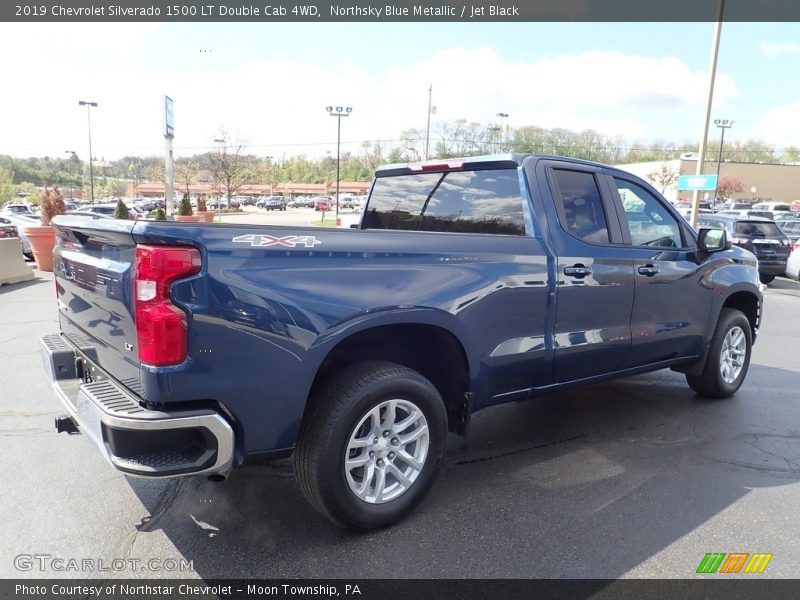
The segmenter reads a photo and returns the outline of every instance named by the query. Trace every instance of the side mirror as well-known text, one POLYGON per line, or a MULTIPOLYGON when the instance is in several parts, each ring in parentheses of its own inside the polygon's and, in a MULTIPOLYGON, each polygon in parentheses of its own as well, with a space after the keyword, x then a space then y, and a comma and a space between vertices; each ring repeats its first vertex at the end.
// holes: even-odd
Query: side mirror
POLYGON ((699 250, 706 253, 711 253, 728 249, 732 246, 728 241, 725 229, 713 228, 700 228, 698 234, 697 246, 699 250))

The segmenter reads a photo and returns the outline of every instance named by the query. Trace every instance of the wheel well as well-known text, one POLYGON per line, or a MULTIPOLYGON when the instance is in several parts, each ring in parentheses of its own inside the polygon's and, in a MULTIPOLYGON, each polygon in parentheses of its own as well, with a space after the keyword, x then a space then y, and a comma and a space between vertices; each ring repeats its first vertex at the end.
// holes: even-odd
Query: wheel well
POLYGON ((338 343, 328 354, 318 370, 311 388, 312 395, 317 386, 322 385, 347 366, 366 360, 384 360, 405 366, 422 374, 435 386, 444 400, 448 418, 449 430, 461 433, 469 418, 470 407, 467 403, 467 393, 469 386, 469 367, 463 347, 456 337, 446 330, 436 326, 415 324, 400 324, 376 327, 356 333, 338 343))
POLYGON ((759 323, 759 306, 757 297, 753 293, 742 291, 731 294, 725 301, 722 308, 727 307, 736 309, 744 313, 750 323, 754 336, 757 331, 759 323))

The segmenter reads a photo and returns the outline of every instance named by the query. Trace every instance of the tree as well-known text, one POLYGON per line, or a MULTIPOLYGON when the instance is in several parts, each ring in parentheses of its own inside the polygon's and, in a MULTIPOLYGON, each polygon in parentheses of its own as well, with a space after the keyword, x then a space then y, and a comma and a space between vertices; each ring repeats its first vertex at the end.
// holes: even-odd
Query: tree
POLYGON ((647 174, 646 179, 652 183, 657 188, 658 188, 662 195, 665 193, 666 189, 676 183, 679 177, 679 170, 673 167, 667 162, 663 162, 657 169, 647 174))
POLYGON ((121 198, 117 202, 113 215, 115 219, 124 219, 122 220, 130 219, 130 214, 128 208, 121 198))
POLYGON ((219 148, 211 157, 211 169, 217 182, 225 191, 229 204, 231 198, 252 176, 256 160, 255 157, 246 156, 242 152, 244 146, 242 142, 230 143, 228 132, 223 131, 215 137, 221 142, 219 148))
POLYGON ((723 198, 729 198, 735 193, 742 193, 745 189, 744 183, 738 178, 734 176, 725 176, 720 178, 717 187, 717 196, 723 198))
POLYGON ((175 161, 174 165, 175 169, 175 181, 178 185, 178 189, 187 194, 190 194, 190 186, 196 182, 197 175, 199 171, 199 165, 197 160, 193 157, 185 157, 175 161))

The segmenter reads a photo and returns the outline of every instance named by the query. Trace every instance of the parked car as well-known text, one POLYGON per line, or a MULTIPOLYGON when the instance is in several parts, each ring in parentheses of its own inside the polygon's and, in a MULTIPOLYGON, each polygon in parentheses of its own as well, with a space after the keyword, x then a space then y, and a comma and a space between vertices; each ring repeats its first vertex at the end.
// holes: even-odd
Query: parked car
POLYGON ((356 206, 353 196, 342 196, 339 201, 339 209, 341 210, 348 209, 353 210, 356 206))
POLYGON ((207 207, 210 209, 229 208, 240 208, 240 203, 236 198, 231 198, 229 202, 225 197, 222 198, 209 200, 207 203, 207 207))
POLYGON ((92 212, 83 210, 76 210, 72 211, 67 211, 66 214, 69 215, 84 216, 88 216, 92 218, 101 219, 113 219, 113 213, 109 214, 96 212, 92 212))
POLYGON ((326 212, 330 210, 333 205, 333 200, 329 197, 324 196, 320 197, 311 198, 314 203, 314 210, 319 211, 326 212))
POLYGON ((303 196, 290 200, 287 205, 291 208, 314 208, 315 202, 313 198, 307 196, 303 196))
POLYGON ((800 219, 800 211, 782 211, 776 213, 774 217, 775 222, 779 224, 783 221, 793 220, 800 219))
POLYGON ((788 237, 793 248, 800 243, 800 219, 791 219, 793 220, 776 221, 776 223, 784 234, 788 237))
POLYGON ((772 213, 781 212, 786 212, 791 210, 790 204, 782 202, 764 202, 758 203, 752 205, 752 210, 761 211, 768 211, 772 213))
POLYGON ((259 200, 256 204, 257 208, 262 208, 266 210, 278 210, 285 211, 287 207, 287 202, 285 197, 281 196, 268 196, 270 197, 265 197, 259 200))
POLYGON ((17 228, 10 220, 0 217, 0 238, 19 238, 17 228))
POLYGON ((116 203, 108 203, 106 204, 94 204, 79 208, 73 212, 84 213, 92 213, 104 215, 109 216, 113 216, 116 208, 116 203))
POLYGON ((303 496, 323 515, 340 525, 365 529, 386 526, 407 516, 429 491, 441 463, 448 432, 466 435, 472 413, 489 406, 668 367, 686 374, 688 386, 701 396, 732 397, 744 382, 762 315, 756 256, 727 242, 726 229, 692 229, 651 185, 631 174, 605 165, 555 156, 493 155, 378 169, 358 232, 325 228, 108 221, 62 216, 55 218, 54 276, 60 331, 41 340, 46 372, 67 413, 55 420, 59 430, 83 432, 121 473, 160 479, 199 474, 219 480, 254 458, 294 456, 294 470, 303 496))
POLYGON ((236 199, 241 206, 251 206, 255 205, 257 201, 256 197, 247 195, 249 196, 237 196, 236 199))
POLYGON ((784 273, 791 246, 789 239, 773 221, 760 217, 742 217, 725 215, 718 213, 710 216, 704 216, 700 218, 700 226, 721 228, 725 229, 732 243, 753 253, 758 258, 758 269, 760 281, 765 284, 772 282, 777 275, 784 273))
POLYGON ((7 203, 2 206, 1 212, 5 213, 22 214, 33 214, 33 209, 29 204, 19 203, 7 203))
POLYGON ((800 282, 800 245, 796 244, 789 257, 787 260, 785 275, 790 278, 800 282))
POLYGON ((33 259, 33 254, 29 239, 25 231, 25 227, 42 225, 39 217, 29 213, 24 213, 10 212, 0 214, 3 220, 15 226, 19 237, 22 243, 22 251, 24 256, 29 259, 33 259))

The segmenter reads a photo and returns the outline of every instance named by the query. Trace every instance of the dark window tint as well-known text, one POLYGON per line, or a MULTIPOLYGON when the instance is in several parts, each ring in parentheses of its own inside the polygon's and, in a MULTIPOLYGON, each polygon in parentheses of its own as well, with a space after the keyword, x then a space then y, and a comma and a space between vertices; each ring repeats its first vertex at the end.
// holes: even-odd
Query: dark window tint
POLYGON ((572 236, 591 243, 609 243, 609 237, 606 216, 598 187, 594 177, 591 173, 556 169, 553 173, 558 189, 559 197, 558 213, 563 228, 572 236))
POLYGON ((680 226, 677 220, 657 198, 643 187, 635 183, 624 179, 614 178, 629 226, 632 245, 637 246, 649 246, 674 248, 683 246, 680 226))
POLYGON ((776 224, 771 222, 757 222, 739 221, 735 223, 734 229, 735 233, 745 236, 762 237, 783 237, 782 233, 776 224))
POLYGON ((380 177, 376 179, 363 220, 363 228, 379 229, 524 235, 525 229, 518 175, 515 169, 499 170, 461 171, 380 177))

